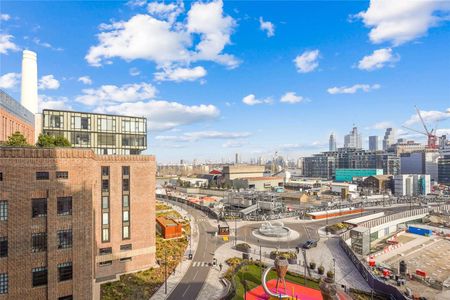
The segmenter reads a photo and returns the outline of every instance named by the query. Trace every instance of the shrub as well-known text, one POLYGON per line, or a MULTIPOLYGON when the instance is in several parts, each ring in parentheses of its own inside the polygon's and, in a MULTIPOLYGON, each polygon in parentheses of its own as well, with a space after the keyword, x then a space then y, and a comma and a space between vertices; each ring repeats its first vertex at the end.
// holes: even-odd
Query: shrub
POLYGON ((323 266, 319 266, 318 269, 318 273, 319 275, 323 275, 325 270, 323 266))
POLYGON ((235 249, 242 252, 246 252, 247 254, 251 248, 251 246, 249 244, 245 243, 240 243, 235 246, 235 249))
POLYGON ((333 271, 332 272, 331 270, 326 273, 326 274, 328 278, 333 279, 335 275, 333 271))
POLYGON ((316 267, 316 263, 314 262, 310 262, 309 265, 310 269, 314 270, 316 267))

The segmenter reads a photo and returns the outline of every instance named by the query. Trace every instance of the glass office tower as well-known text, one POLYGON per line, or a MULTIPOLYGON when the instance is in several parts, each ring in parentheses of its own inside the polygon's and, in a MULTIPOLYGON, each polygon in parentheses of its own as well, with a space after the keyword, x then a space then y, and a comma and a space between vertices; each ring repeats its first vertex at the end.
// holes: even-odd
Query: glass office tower
POLYGON ((60 110, 53 110, 45 109, 43 112, 43 133, 55 136, 61 135, 67 138, 71 143, 73 147, 89 148, 93 149, 96 154, 120 155, 139 154, 147 148, 147 122, 146 118, 92 113, 77 112, 60 110))

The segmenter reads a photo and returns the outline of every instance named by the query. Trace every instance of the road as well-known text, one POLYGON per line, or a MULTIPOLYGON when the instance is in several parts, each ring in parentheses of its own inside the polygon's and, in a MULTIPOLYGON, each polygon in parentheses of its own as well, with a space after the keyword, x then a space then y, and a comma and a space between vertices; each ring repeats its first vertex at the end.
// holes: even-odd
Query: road
POLYGON ((174 300, 185 299, 196 299, 201 290, 208 275, 210 268, 209 264, 213 262, 214 253, 218 247, 224 243, 213 235, 217 230, 217 228, 211 226, 207 219, 208 217, 202 212, 190 207, 186 208, 186 206, 176 202, 169 201, 170 203, 181 207, 188 210, 195 220, 198 225, 199 242, 192 263, 183 278, 166 299, 174 300))

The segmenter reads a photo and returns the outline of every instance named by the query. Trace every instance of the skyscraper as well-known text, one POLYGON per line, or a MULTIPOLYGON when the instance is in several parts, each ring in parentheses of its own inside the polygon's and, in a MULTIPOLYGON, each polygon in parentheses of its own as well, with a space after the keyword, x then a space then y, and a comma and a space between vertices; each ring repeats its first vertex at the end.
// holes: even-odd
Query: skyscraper
POLYGON ((240 157, 239 153, 235 153, 235 164, 239 164, 240 162, 240 157))
POLYGON ((334 133, 331 133, 329 139, 329 151, 336 151, 336 141, 334 133))
POLYGON ((345 135, 344 142, 344 148, 351 148, 362 149, 362 138, 361 134, 358 133, 358 131, 357 127, 353 127, 352 131, 347 135, 345 135))
POLYGON ((379 147, 378 136, 369 136, 369 150, 371 151, 375 151, 379 150, 379 147))
POLYGON ((395 145, 396 131, 394 128, 387 128, 384 136, 383 143, 383 150, 388 150, 394 143, 395 145))

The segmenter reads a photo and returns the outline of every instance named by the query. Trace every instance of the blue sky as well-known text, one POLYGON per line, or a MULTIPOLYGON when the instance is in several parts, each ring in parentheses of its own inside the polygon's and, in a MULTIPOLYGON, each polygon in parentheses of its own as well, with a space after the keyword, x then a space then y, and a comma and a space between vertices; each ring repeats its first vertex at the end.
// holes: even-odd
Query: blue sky
POLYGON ((0 87, 20 100, 20 78, 21 50, 28 49, 38 53, 40 107, 145 115, 149 121, 149 153, 156 154, 159 162, 175 162, 181 160, 231 160, 236 152, 246 159, 262 156, 268 158, 276 151, 290 158, 326 150, 330 132, 336 132, 339 146, 354 123, 360 128, 365 141, 369 135, 383 135, 387 126, 397 127, 401 136, 423 141, 422 137, 401 129, 402 124, 420 130, 413 105, 419 106, 431 127, 439 123, 439 134, 450 133, 450 2, 418 1, 284 1, 260 1, 148 2, 139 0, 130 2, 37 1, 33 2, 3 1, 1 8, 0 47, 0 87))

